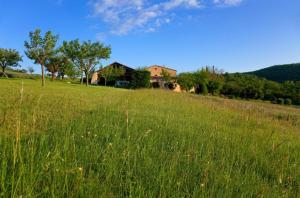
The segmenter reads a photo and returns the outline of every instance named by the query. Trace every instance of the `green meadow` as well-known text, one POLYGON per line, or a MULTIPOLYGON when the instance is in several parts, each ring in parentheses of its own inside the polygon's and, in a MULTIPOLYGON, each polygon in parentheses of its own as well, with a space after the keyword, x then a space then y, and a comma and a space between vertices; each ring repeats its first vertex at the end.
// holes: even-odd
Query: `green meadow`
POLYGON ((275 105, 263 102, 222 99, 222 98, 179 93, 157 89, 131 90, 71 84, 64 82, 46 82, 46 87, 42 88, 40 81, 30 80, 12 80, 0 79, 0 197, 300 197, 300 109, 296 107, 275 105))

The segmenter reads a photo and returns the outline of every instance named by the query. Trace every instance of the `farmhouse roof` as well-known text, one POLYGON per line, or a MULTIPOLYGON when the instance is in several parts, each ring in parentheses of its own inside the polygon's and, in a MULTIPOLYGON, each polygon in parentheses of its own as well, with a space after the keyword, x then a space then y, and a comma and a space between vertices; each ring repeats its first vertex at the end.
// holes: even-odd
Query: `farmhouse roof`
POLYGON ((130 70, 133 71, 134 69, 127 66, 118 62, 114 62, 110 64, 99 70, 98 71, 98 72, 105 68, 113 66, 122 67, 126 70, 130 70))
POLYGON ((158 67, 163 68, 168 70, 172 70, 177 72, 177 70, 163 66, 157 65, 153 65, 146 68, 158 67))

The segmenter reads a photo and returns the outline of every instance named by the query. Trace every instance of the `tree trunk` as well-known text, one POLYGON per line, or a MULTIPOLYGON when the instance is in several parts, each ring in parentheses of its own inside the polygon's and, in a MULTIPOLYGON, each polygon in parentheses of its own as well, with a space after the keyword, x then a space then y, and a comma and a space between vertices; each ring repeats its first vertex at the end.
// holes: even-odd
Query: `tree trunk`
POLYGON ((107 86, 107 80, 108 79, 104 78, 105 82, 105 86, 107 86))
POLYGON ((5 77, 8 78, 7 74, 5 72, 5 67, 2 67, 2 72, 5 77))
POLYGON ((52 74, 51 80, 54 81, 55 77, 55 73, 53 71, 52 74))
POLYGON ((86 82, 86 86, 90 85, 89 84, 89 77, 88 79, 89 73, 87 72, 85 72, 86 82))
POLYGON ((45 65, 41 64, 42 76, 42 85, 44 88, 45 85, 45 81, 44 70, 44 66, 45 65))
POLYGON ((81 77, 81 84, 83 84, 83 73, 85 72, 82 72, 81 77))
POLYGON ((62 79, 63 81, 64 79, 64 74, 61 75, 62 79))

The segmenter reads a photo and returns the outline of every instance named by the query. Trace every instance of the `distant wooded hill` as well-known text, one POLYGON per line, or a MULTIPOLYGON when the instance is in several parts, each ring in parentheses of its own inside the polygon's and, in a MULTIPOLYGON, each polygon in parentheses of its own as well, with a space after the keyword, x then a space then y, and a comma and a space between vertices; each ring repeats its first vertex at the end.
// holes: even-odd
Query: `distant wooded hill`
POLYGON ((251 74, 271 80, 279 82, 290 81, 300 81, 300 63, 295 63, 293 64, 277 65, 269 67, 259 70, 251 72, 247 72, 246 74, 251 74))

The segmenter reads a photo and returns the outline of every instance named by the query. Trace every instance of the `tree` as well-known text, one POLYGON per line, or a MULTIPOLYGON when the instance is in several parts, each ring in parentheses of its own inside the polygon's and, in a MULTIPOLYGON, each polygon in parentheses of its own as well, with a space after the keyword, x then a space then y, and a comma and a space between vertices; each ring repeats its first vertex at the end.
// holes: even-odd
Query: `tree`
POLYGON ((219 94, 223 87, 224 83, 224 79, 223 75, 216 73, 217 71, 213 66, 213 72, 209 72, 209 82, 208 80, 207 86, 208 92, 212 94, 212 95, 216 95, 219 94))
POLYGON ((53 82, 56 76, 56 74, 59 70, 59 65, 61 64, 62 60, 60 56, 59 55, 55 55, 55 56, 50 57, 46 63, 45 66, 48 72, 49 71, 51 74, 51 79, 53 82))
MULTIPOLYGON (((70 65, 66 65, 65 72, 64 74, 68 76, 68 78, 74 79, 73 80, 79 76, 80 76, 80 72, 81 74, 80 69, 79 71, 77 67, 73 67, 75 66, 71 63, 70 65)), ((62 75, 62 79, 64 79, 64 75, 62 75)))
POLYGON ((203 70, 200 70, 194 73, 195 78, 195 82, 197 86, 197 92, 199 93, 203 93, 201 94, 206 95, 208 92, 207 85, 209 81, 209 73, 207 68, 206 71, 202 69, 203 70))
POLYGON ((106 87, 108 81, 114 81, 119 77, 125 74, 125 69, 121 67, 116 68, 112 66, 111 66, 104 68, 100 70, 99 75, 104 78, 105 84, 106 87))
POLYGON ((28 66, 28 72, 32 75, 34 73, 34 69, 31 65, 29 68, 28 66))
POLYGON ((62 80, 64 79, 65 75, 66 75, 71 78, 73 78, 79 75, 79 74, 78 70, 70 60, 64 55, 63 54, 60 58, 60 63, 58 67, 59 67, 58 70, 58 76, 62 78, 62 80))
POLYGON ((47 62, 56 52, 55 47, 58 39, 58 35, 53 35, 51 31, 46 32, 44 36, 44 38, 41 34, 41 30, 37 28, 34 32, 30 32, 29 35, 29 41, 25 41, 25 46, 26 50, 25 53, 30 59, 34 60, 35 64, 39 64, 41 65, 42 77, 42 86, 44 86, 45 85, 44 68, 47 62))
POLYGON ((193 73, 182 73, 178 75, 178 79, 177 81, 181 88, 188 92, 189 91, 195 86, 195 75, 194 77, 193 73))
POLYGON ((12 49, 8 49, 0 48, 0 67, 1 65, 3 75, 7 77, 8 78, 7 74, 5 73, 5 69, 8 67, 15 67, 19 66, 19 62, 22 61, 22 58, 16 50, 12 49))
POLYGON ((68 58, 81 74, 81 85, 83 82, 83 64, 84 64, 82 59, 83 59, 81 52, 81 48, 79 40, 77 39, 78 40, 69 41, 71 42, 64 41, 62 46, 60 47, 60 51, 68 58))
POLYGON ((150 81, 151 75, 150 71, 149 71, 145 69, 138 69, 134 71, 132 75, 132 87, 135 88, 149 88, 150 86, 150 81))
POLYGON ((78 39, 68 42, 64 41, 61 50, 72 62, 79 70, 85 74, 86 80, 86 86, 88 86, 89 82, 88 78, 89 78, 90 73, 100 61, 102 59, 108 59, 110 56, 111 52, 111 48, 109 47, 104 46, 102 43, 98 42, 93 43, 90 41, 85 41, 81 43, 78 39))

